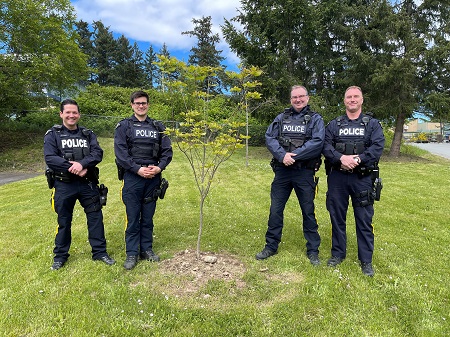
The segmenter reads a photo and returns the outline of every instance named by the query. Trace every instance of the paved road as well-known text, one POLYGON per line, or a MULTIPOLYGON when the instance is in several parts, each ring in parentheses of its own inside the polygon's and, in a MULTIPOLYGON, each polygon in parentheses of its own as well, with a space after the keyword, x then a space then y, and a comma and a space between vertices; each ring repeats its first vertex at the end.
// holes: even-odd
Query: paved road
POLYGON ((445 158, 450 159, 450 143, 408 143, 430 152, 431 153, 445 158))
POLYGON ((3 185, 12 182, 16 181, 23 180, 35 177, 42 174, 36 173, 31 173, 11 172, 0 172, 0 185, 3 185))

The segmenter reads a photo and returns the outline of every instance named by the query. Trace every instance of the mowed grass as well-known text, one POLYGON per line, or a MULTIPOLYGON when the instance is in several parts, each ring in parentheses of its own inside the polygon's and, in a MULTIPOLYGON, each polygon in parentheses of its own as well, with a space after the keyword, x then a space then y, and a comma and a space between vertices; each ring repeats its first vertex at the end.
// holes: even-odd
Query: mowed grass
MULTIPOLYGON (((120 188, 113 156, 113 139, 100 138, 106 156, 100 166, 101 182, 109 187, 108 203, 103 210, 109 252, 118 262, 112 267, 91 260, 84 212, 78 203, 74 213, 71 254, 68 263, 59 271, 51 271, 53 243, 56 229, 56 215, 50 208, 50 193, 44 176, 0 186, 0 336, 374 336, 448 336, 450 331, 449 250, 450 245, 449 208, 450 162, 415 150, 405 159, 383 159, 380 165, 384 186, 381 200, 375 204, 374 226, 376 235, 374 260, 375 278, 363 276, 358 263, 354 220, 351 207, 348 216, 348 258, 337 268, 326 267, 331 245, 331 226, 325 206, 326 178, 323 167, 319 172, 320 180, 316 204, 316 213, 322 238, 321 250, 322 266, 313 268, 305 255, 305 241, 302 234, 301 215, 295 196, 291 196, 286 208, 283 238, 278 254, 265 261, 257 261, 253 256, 263 248, 270 201, 269 193, 273 174, 269 166, 270 156, 265 148, 250 148, 249 167, 245 166, 244 151, 237 153, 220 167, 206 204, 204 229, 201 243, 202 251, 232 254, 242 261, 246 270, 241 283, 212 280, 196 292, 179 295, 183 291, 174 292, 182 276, 162 273, 160 264, 140 263, 131 271, 125 271, 122 265, 125 257, 124 238, 125 211, 120 199, 120 188)), ((174 159, 163 175, 171 182, 165 198, 159 201, 155 218, 154 249, 165 260, 186 249, 195 250, 199 220, 198 194, 189 165, 181 152, 175 151, 174 159)))

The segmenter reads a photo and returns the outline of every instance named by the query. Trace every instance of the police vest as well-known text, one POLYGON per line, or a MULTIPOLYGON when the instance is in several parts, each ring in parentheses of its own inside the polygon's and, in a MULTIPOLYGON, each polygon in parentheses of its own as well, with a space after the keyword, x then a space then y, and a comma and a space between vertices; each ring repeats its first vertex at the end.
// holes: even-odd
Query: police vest
POLYGON ((67 129, 62 127, 62 125, 54 125, 52 129, 56 136, 58 147, 61 152, 66 160, 73 161, 79 161, 85 157, 90 154, 90 139, 91 131, 83 127, 78 127, 78 131, 74 133, 69 132, 67 129))
POLYGON ((283 119, 280 124, 280 133, 278 139, 281 145, 286 151, 291 152, 297 148, 302 146, 306 141, 312 138, 312 132, 310 128, 308 128, 308 124, 311 119, 311 115, 309 111, 304 115, 297 119, 294 119, 292 115, 291 109, 285 109, 283 119))
POLYGON ((150 123, 144 123, 131 119, 128 119, 129 124, 128 135, 129 152, 135 162, 142 165, 154 165, 158 163, 159 157, 161 134, 162 129, 154 120, 150 123))
POLYGON ((336 140, 335 145, 335 149, 339 152, 345 155, 358 155, 364 152, 364 151, 369 145, 369 141, 370 137, 369 132, 367 126, 369 122, 372 117, 364 114, 360 122, 354 121, 350 121, 343 116, 340 116, 336 118, 338 128, 336 140))

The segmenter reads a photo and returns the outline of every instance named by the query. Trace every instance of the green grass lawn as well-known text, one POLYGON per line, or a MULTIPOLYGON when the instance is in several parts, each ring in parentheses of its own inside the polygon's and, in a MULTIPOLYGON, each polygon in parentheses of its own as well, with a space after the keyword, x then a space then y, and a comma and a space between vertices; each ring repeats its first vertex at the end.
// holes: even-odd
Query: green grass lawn
MULTIPOLYGON (((348 258, 336 269, 325 266, 330 253, 331 226, 325 206, 326 178, 322 167, 320 171, 319 193, 316 200, 316 213, 322 238, 321 251, 322 265, 314 268, 305 256, 305 242, 301 228, 301 213, 293 194, 287 205, 282 243, 278 254, 265 261, 257 261, 253 256, 263 248, 270 200, 269 193, 273 174, 269 166, 270 157, 264 148, 251 148, 249 166, 245 166, 244 150, 238 153, 220 167, 206 204, 202 251, 232 254, 246 266, 241 283, 212 280, 195 292, 183 295, 173 292, 183 276, 161 273, 161 264, 140 263, 131 271, 125 271, 122 265, 125 257, 124 238, 125 211, 120 199, 120 187, 114 162, 112 139, 101 138, 100 143, 106 153, 100 166, 101 182, 109 187, 108 204, 103 210, 109 253, 118 263, 111 267, 91 260, 84 212, 77 203, 74 215, 71 254, 67 264, 60 271, 51 271, 53 243, 56 229, 56 215, 50 208, 50 194, 44 176, 0 186, 0 336, 289 336, 448 336, 450 331, 449 249, 450 245, 449 210, 450 162, 417 150, 405 158, 393 160, 383 157, 380 166, 384 184, 381 201, 376 203, 374 222, 375 231, 374 278, 363 276, 358 263, 355 231, 351 208, 348 217, 348 258)), ((198 230, 198 195, 189 166, 181 152, 175 151, 174 159, 163 175, 171 182, 165 198, 159 201, 155 217, 154 248, 164 261, 186 249, 195 250, 198 230)), ((34 153, 34 160, 43 155, 40 150, 34 153)))

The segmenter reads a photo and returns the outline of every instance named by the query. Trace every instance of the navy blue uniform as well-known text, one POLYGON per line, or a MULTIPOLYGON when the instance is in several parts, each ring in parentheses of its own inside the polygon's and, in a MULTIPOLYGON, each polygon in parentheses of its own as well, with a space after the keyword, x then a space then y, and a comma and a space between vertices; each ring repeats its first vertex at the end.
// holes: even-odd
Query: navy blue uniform
POLYGON ((88 230, 88 237, 92 250, 93 259, 98 260, 107 255, 106 250, 106 242, 100 200, 100 194, 97 186, 95 166, 102 161, 103 151, 100 147, 95 134, 89 130, 78 126, 76 130, 69 130, 65 126, 59 125, 54 127, 47 132, 44 138, 44 155, 46 164, 54 173, 56 177, 52 197, 52 206, 58 217, 58 229, 55 239, 54 262, 64 262, 68 259, 71 242, 71 226, 74 206, 78 199, 86 214, 88 230), (83 167, 88 169, 88 173, 84 178, 68 172, 71 165, 69 161, 79 162, 83 167))
POLYGON ((271 202, 268 229, 266 233, 266 248, 272 251, 277 251, 282 234, 284 210, 293 188, 298 199, 303 217, 303 231, 306 242, 307 254, 319 253, 320 239, 317 221, 315 215, 314 198, 315 200, 316 183, 314 177, 321 154, 324 138, 324 124, 321 116, 317 113, 311 111, 308 104, 298 113, 292 108, 288 109, 283 113, 279 114, 269 126, 265 135, 267 148, 273 155, 272 165, 275 175, 271 188, 271 202), (287 152, 295 153, 295 163, 290 166, 283 165, 283 159, 287 152))
POLYGON ((163 171, 171 161, 173 154, 170 138, 163 134, 164 126, 148 117, 142 122, 133 116, 120 122, 116 127, 114 141, 114 147, 117 164, 125 171, 123 179, 122 200, 126 207, 127 221, 125 235, 127 256, 135 256, 152 249, 153 241, 153 218, 156 208, 156 200, 153 196, 155 190, 161 185, 161 173, 151 179, 147 179, 136 174, 142 166, 156 165, 163 171))
POLYGON ((332 242, 331 255, 342 259, 346 258, 346 218, 349 202, 349 197, 351 197, 355 220, 358 248, 358 259, 364 263, 371 263, 374 249, 374 237, 372 219, 374 214, 372 190, 373 184, 371 169, 377 166, 383 150, 385 140, 381 124, 375 119, 367 115, 362 114, 355 120, 351 120, 345 115, 332 120, 326 127, 325 140, 323 151, 328 169, 328 187, 326 205, 329 212, 332 225, 332 242), (357 168, 350 171, 342 169, 340 159, 342 155, 354 155, 359 157, 361 162, 357 168))

